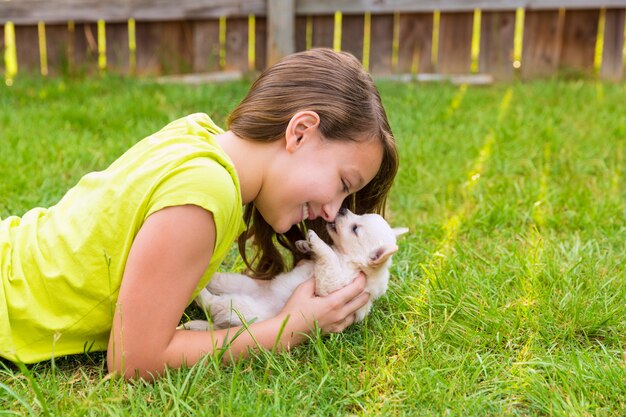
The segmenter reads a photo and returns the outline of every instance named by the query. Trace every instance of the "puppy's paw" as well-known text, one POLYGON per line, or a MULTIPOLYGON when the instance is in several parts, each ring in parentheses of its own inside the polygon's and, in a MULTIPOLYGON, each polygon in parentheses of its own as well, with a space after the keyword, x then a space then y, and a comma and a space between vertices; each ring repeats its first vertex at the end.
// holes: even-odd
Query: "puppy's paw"
POLYGON ((310 245, 317 245, 321 243, 323 244, 324 242, 319 237, 314 230, 309 230, 307 234, 307 238, 310 245))
POLYGON ((308 241, 302 240, 300 240, 295 242, 295 245, 298 250, 303 253, 310 253, 312 250, 310 245, 308 241))
POLYGON ((325 258, 331 256, 332 250, 313 230, 309 230, 307 235, 310 248, 311 252, 317 257, 321 257, 325 258))
POLYGON ((315 231, 316 230, 308 230, 306 234, 306 238, 309 239, 309 242, 315 239, 319 239, 320 238, 315 231))

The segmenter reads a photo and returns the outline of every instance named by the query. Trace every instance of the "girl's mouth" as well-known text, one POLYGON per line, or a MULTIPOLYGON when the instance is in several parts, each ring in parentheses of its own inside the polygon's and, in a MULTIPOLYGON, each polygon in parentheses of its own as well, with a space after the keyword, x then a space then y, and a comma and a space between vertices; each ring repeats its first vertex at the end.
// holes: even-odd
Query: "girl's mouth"
POLYGON ((305 220, 309 218, 309 211, 308 204, 305 204, 303 208, 303 213, 302 220, 305 220))

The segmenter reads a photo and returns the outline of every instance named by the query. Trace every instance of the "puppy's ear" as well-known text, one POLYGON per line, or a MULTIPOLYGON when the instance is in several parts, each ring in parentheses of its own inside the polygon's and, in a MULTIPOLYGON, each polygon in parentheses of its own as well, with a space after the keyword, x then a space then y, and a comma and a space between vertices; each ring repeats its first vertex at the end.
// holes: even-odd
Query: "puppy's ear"
POLYGON ((309 242, 305 240, 299 240, 295 242, 295 245, 298 250, 303 253, 309 253, 311 252, 311 248, 309 242))
POLYGON ((392 229, 396 237, 398 237, 409 232, 409 229, 405 227, 398 227, 392 229))
POLYGON ((369 258, 369 266, 377 266, 383 264, 393 254, 398 251, 398 246, 394 245, 390 245, 388 246, 382 246, 371 252, 369 258))

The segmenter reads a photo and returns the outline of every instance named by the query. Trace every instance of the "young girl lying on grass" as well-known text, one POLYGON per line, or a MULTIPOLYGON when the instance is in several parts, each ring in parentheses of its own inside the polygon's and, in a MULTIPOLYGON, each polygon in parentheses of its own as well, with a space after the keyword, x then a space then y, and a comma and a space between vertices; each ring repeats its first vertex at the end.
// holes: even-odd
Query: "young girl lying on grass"
POLYGON ((301 284, 277 317, 255 324, 234 339, 236 328, 203 332, 176 329, 187 305, 212 277, 238 235, 239 250, 253 277, 264 280, 284 271, 287 265, 275 243, 285 246, 296 264, 302 257, 294 242, 304 238, 301 223, 323 235, 323 223, 333 221, 342 204, 357 213, 381 212, 398 167, 397 149, 374 82, 352 55, 319 49, 290 55, 263 73, 228 119, 228 132, 221 131, 206 114, 194 114, 173 122, 133 146, 107 169, 86 175, 54 207, 32 209, 21 217, 12 216, 0 221, 0 357, 29 363, 90 350, 107 350, 108 369, 128 377, 153 378, 166 368, 192 364, 221 346, 229 345, 227 361, 246 355, 258 343, 264 348, 287 349, 304 341, 317 324, 323 332, 341 332, 355 320, 354 313, 368 301, 362 276, 347 286, 322 298, 314 295, 314 280, 301 284), (245 246, 250 239, 255 250, 252 260, 246 256, 245 246))

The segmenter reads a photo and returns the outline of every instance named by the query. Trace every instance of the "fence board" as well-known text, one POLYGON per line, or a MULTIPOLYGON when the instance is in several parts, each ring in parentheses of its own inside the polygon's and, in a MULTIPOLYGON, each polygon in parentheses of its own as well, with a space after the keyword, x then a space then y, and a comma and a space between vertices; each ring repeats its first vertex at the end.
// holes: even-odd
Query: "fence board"
POLYGON ((546 11, 531 11, 525 12, 525 22, 523 40, 521 67, 522 78, 526 79, 553 75, 557 70, 559 61, 563 26, 563 16, 558 10, 546 11))
POLYGON ((370 60, 370 71, 374 74, 389 74, 392 70, 392 47, 393 39, 394 15, 371 15, 371 37, 370 60))
POLYGON ((294 22, 295 11, 294 6, 295 0, 267 0, 267 24, 270 29, 267 39, 268 56, 267 58, 271 66, 283 57, 292 53, 295 51, 294 22))
POLYGON ((1 72, 0 78, 3 78, 5 73, 5 50, 4 35, 5 27, 4 25, 0 25, 0 74, 1 72))
POLYGON ((312 45, 313 48, 318 47, 326 47, 333 48, 334 24, 334 16, 313 16, 313 22, 312 45))
POLYGON ((515 23, 515 12, 482 12, 481 19, 480 53, 479 58, 479 72, 493 75, 496 80, 511 80, 514 74, 513 67, 513 58, 515 23))
POLYGON ((342 17, 342 32, 341 49, 354 55, 359 61, 363 62, 363 51, 364 15, 348 15, 342 17))
POLYGON ((624 69, 622 53, 624 45, 624 30, 626 9, 607 9, 605 13, 604 47, 603 46, 602 65, 600 71, 600 77, 604 79, 616 82, 622 78, 624 69))
POLYGON ((596 10, 567 10, 565 13, 562 44, 560 60, 560 68, 565 68, 579 70, 589 72, 593 72, 595 51, 599 17, 600 12, 597 8, 596 10))
POLYGON ((193 39, 193 72, 213 72, 219 70, 219 52, 220 48, 219 41, 219 20, 208 20, 206 21, 198 21, 192 23, 193 39))
POLYGON ((258 72, 264 70, 267 66, 267 19, 263 17, 258 17, 257 15, 255 26, 255 39, 256 37, 255 46, 255 68, 258 72))
POLYGON ((193 57, 194 42, 191 22, 136 22, 137 61, 136 74, 148 74, 152 75, 182 73, 189 72, 193 66, 193 57))
POLYGON ((239 70, 244 72, 248 70, 248 22, 247 18, 233 18, 231 19, 227 19, 226 30, 226 70, 239 70))
POLYGON ((81 73, 94 74, 98 72, 98 64, 97 25, 93 23, 87 23, 83 24, 75 24, 74 31, 70 31, 70 48, 73 52, 70 69, 71 73, 81 73))
POLYGON ((130 72, 129 59, 128 34, 128 23, 110 23, 106 25, 106 45, 107 71, 112 73, 127 74, 130 72))
POLYGON ((433 13, 404 13, 400 15, 399 24, 399 43, 398 72, 403 73, 410 73, 416 70, 420 73, 430 73, 434 71, 432 59, 432 43, 433 21, 433 13))
POLYGON ((306 50, 306 35, 307 19, 312 19, 312 17, 296 16, 295 23, 295 45, 296 51, 302 51, 306 50))
POLYGON ((16 53, 19 72, 39 73, 40 69, 39 47, 37 26, 27 25, 29 26, 15 26, 15 35, 16 53))
POLYGON ((466 74, 470 72, 471 60, 471 47, 473 20, 473 12, 442 12, 440 16, 438 61, 437 66, 439 72, 445 74, 466 74))
POLYGON ((46 37, 48 74, 51 76, 55 76, 69 73, 68 50, 69 35, 68 31, 67 24, 47 24, 45 27, 46 37))

